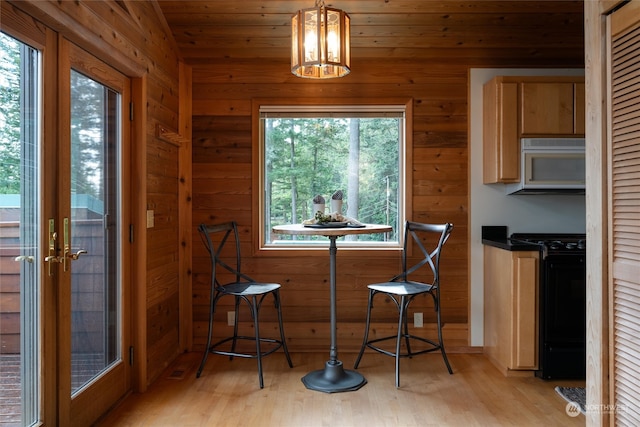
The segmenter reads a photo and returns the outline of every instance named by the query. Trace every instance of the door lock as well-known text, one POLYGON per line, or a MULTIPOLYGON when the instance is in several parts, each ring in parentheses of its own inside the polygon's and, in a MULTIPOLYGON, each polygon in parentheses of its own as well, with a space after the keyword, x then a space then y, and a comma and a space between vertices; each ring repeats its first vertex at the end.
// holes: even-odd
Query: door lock
POLYGON ((70 248, 69 218, 64 218, 63 223, 63 256, 58 256, 57 254, 58 250, 56 246, 56 242, 58 238, 58 234, 55 230, 55 223, 54 219, 49 219, 49 245, 48 249, 49 255, 44 258, 44 261, 49 264, 49 276, 53 276, 52 264, 57 263, 63 264, 64 271, 68 271, 68 265, 67 260, 77 260, 82 255, 87 253, 87 251, 82 249, 77 251, 76 253, 71 253, 70 248))
POLYGON ((48 235, 49 239, 48 252, 48 256, 44 257, 44 261, 48 263, 48 272, 49 276, 53 276, 53 270, 52 265, 55 263, 60 263, 63 261, 61 257, 57 256, 56 241, 58 236, 55 230, 55 219, 49 219, 49 226, 48 235))

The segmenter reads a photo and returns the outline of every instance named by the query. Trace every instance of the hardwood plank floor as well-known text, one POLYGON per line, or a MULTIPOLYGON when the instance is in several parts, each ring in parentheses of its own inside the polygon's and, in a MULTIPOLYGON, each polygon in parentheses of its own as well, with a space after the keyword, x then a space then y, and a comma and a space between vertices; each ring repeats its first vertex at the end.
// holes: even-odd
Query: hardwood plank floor
MULTIPOLYGON (((566 403, 554 390, 555 385, 584 386, 584 381, 546 381, 533 377, 505 377, 481 354, 448 354, 454 373, 449 375, 440 354, 429 354, 401 360, 401 388, 394 387, 394 363, 392 358, 368 351, 364 356, 358 371, 369 381, 359 391, 329 394, 306 389, 300 380, 306 373, 323 367, 329 354, 301 353, 292 354, 294 368, 288 368, 283 354, 277 353, 263 359, 265 389, 259 389, 255 360, 237 359, 230 361, 224 357, 210 355, 200 379, 194 377, 202 354, 190 353, 181 356, 145 393, 131 395, 101 421, 98 426, 294 426, 298 427, 337 426, 560 426, 585 425, 585 416, 570 417, 565 411, 566 403)), ((339 356, 348 370, 352 368, 356 354, 345 354, 339 356)))

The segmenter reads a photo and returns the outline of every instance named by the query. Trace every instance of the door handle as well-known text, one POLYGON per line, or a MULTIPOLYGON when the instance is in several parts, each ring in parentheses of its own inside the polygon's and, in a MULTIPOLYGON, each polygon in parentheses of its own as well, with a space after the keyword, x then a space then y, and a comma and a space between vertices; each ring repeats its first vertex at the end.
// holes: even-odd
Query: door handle
POLYGON ((85 250, 78 250, 75 254, 67 253, 67 257, 72 260, 77 260, 82 254, 86 254, 89 253, 85 250))
MULTIPOLYGON (((15 257, 15 261, 17 262, 22 261, 26 261, 29 263, 33 263, 34 259, 34 257, 32 256, 28 256, 23 255, 15 257)), ((46 262, 46 257, 45 260, 46 262)))
POLYGON ((63 268, 65 272, 68 271, 69 266, 67 260, 76 260, 83 254, 87 254, 88 252, 82 249, 77 251, 76 253, 71 253, 70 236, 70 229, 69 218, 64 218, 63 222, 64 246, 64 250, 61 262, 63 263, 63 268))

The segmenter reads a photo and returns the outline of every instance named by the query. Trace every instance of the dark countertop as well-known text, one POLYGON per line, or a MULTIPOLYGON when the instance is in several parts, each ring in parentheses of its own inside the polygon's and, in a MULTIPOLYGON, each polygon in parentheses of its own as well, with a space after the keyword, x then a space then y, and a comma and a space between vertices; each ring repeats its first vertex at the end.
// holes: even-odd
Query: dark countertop
POLYGON ((482 244, 510 251, 535 251, 540 250, 540 245, 509 239, 507 236, 507 226, 482 226, 482 244))
POLYGON ((540 250, 540 246, 536 244, 527 243, 525 242, 513 241, 507 238, 482 238, 482 244, 510 251, 536 251, 540 250))

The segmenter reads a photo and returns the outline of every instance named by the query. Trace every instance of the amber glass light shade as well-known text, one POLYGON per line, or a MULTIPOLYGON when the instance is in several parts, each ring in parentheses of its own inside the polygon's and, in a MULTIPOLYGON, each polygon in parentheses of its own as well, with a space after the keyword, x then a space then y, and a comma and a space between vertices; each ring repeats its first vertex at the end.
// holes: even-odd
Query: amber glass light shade
POLYGON ((305 78, 321 79, 341 77, 347 75, 350 71, 350 16, 340 9, 326 7, 322 4, 316 7, 298 11, 292 18, 292 45, 291 70, 294 75, 305 78))

